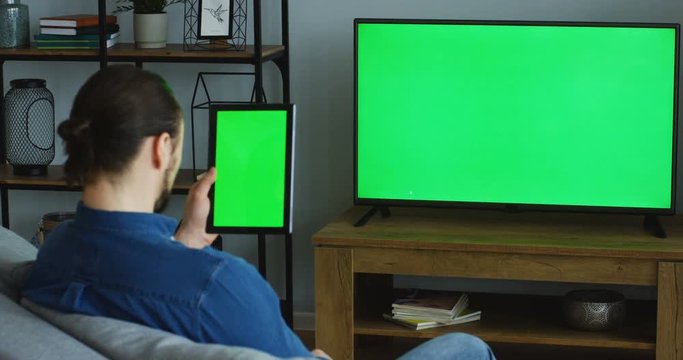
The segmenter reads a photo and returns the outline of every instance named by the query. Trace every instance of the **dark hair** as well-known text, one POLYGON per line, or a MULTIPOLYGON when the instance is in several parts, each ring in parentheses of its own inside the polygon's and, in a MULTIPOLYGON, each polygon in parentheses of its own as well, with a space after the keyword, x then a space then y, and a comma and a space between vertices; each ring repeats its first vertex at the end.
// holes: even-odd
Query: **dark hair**
POLYGON ((65 164, 65 172, 67 183, 85 184, 93 180, 93 176, 103 173, 118 173, 124 170, 137 153, 145 137, 159 135, 167 131, 174 140, 178 137, 181 118, 181 110, 169 87, 160 76, 129 65, 118 65, 104 68, 93 75, 81 88, 75 98, 69 119, 59 125, 58 132, 65 142, 65 152, 68 157, 65 164))

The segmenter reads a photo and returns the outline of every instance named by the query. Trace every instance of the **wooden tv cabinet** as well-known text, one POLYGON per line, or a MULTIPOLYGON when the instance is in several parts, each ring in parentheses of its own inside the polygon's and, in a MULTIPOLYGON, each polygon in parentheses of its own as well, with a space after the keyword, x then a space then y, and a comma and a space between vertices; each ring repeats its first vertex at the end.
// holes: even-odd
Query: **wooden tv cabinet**
POLYGON ((641 216, 621 215, 549 213, 520 213, 443 209, 392 208, 392 217, 382 218, 376 215, 364 228, 352 226, 369 208, 357 207, 348 211, 315 234, 316 344, 337 360, 354 358, 356 338, 382 336, 420 338, 431 338, 447 332, 462 331, 476 335, 491 343, 516 343, 624 350, 636 350, 655 353, 657 359, 683 359, 683 217, 661 217, 668 239, 659 239, 643 231, 641 216), (602 332, 583 332, 570 329, 562 323, 557 297, 488 294, 474 295, 470 304, 483 310, 481 322, 422 331, 414 331, 382 320, 381 315, 391 304, 393 274, 468 278, 544 281, 584 284, 618 284, 657 287, 657 302, 636 302, 628 308, 628 323, 618 331, 602 332))

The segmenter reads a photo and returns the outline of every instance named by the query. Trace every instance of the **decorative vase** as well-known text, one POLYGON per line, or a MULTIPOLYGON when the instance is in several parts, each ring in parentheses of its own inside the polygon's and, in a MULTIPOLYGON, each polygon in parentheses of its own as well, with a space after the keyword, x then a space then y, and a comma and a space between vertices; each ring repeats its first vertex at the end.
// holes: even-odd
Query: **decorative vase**
POLYGON ((134 36, 137 49, 138 48, 162 48, 166 47, 167 35, 167 13, 158 13, 156 14, 134 14, 134 36))
POLYGON ((29 24, 28 5, 20 4, 20 0, 0 0, 0 48, 22 48, 30 46, 29 35, 29 24))
POLYGON ((55 157, 55 138, 54 101, 52 93, 46 87, 46 81, 41 79, 17 79, 10 82, 11 87, 4 98, 5 122, 5 138, 7 161, 11 164, 16 175, 43 175, 47 173, 47 167, 55 157))
POLYGON ((597 331, 615 329, 622 325, 625 317, 626 307, 626 301, 623 295, 615 291, 607 290, 575 290, 566 294, 563 303, 563 310, 565 319, 570 326, 578 330, 593 331, 597 331))

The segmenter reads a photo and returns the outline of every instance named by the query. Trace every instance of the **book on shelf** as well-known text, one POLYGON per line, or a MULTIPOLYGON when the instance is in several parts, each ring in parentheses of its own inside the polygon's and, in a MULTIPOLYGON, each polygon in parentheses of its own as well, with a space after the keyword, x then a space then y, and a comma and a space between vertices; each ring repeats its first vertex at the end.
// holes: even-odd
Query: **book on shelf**
MULTIPOLYGON (((92 34, 70 35, 63 35, 41 34, 37 34, 33 36, 35 41, 99 41, 99 34, 92 34)), ((105 35, 105 39, 109 40, 120 37, 120 32, 116 32, 114 33, 110 33, 105 35)))
POLYGON ((394 315, 387 314, 383 314, 384 318, 394 323, 416 330, 420 330, 466 323, 477 321, 481 319, 481 310, 466 309, 461 312, 461 314, 449 320, 435 320, 431 318, 399 318, 394 315))
POLYGON ((459 292, 423 290, 416 290, 407 296, 399 298, 392 303, 392 313, 404 313, 415 314, 425 316, 431 316, 447 318, 452 318, 456 316, 466 308, 470 299, 467 294, 459 292))
MULTIPOLYGON (((35 42, 35 47, 39 49, 99 49, 99 40, 95 40, 62 40, 64 41, 56 40, 39 40, 35 42)), ((113 46, 118 43, 119 38, 118 37, 106 40, 106 47, 109 48, 113 46)))
MULTIPOLYGON (((99 16, 90 14, 76 14, 74 15, 67 15, 41 18, 39 23, 41 27, 51 27, 74 28, 97 26, 99 25, 99 16)), ((117 20, 116 16, 108 15, 105 18, 105 24, 115 24, 117 20)))
POLYGON ((480 320, 481 316, 481 311, 469 309, 469 297, 466 293, 447 291, 419 290, 413 290, 398 298, 392 304, 392 310, 390 314, 383 314, 384 318, 395 323, 417 330, 429 329, 430 328, 460 324, 480 320))
MULTIPOLYGON (((78 35, 94 34, 95 35, 99 34, 99 26, 91 26, 89 27, 73 28, 51 27, 41 27, 40 31, 41 35, 69 35, 73 36, 78 35)), ((119 32, 119 24, 108 24, 105 29, 105 33, 109 34, 119 32)))

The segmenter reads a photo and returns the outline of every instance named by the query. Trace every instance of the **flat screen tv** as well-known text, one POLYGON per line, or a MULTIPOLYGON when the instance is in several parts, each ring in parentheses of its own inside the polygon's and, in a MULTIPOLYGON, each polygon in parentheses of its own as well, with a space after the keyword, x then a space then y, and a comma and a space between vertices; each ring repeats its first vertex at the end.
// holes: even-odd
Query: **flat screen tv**
POLYGON ((674 210, 677 123, 679 24, 663 24, 460 21, 432 21, 357 19, 355 23, 355 203, 361 205, 400 205, 519 208, 647 214, 671 214, 674 210))
POLYGON ((209 142, 209 166, 214 166, 218 174, 210 194, 211 205, 207 229, 212 232, 228 233, 285 234, 291 232, 292 182, 292 170, 294 126, 294 105, 214 105, 210 107, 209 142))

